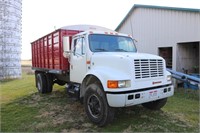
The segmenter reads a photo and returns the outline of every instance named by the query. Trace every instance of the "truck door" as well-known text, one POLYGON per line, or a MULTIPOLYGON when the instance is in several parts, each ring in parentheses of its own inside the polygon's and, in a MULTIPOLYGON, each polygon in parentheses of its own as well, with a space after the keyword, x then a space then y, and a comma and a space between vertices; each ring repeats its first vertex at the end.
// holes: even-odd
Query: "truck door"
POLYGON ((74 38, 73 41, 73 46, 72 51, 73 49, 70 59, 70 79, 72 82, 81 83, 87 71, 86 62, 86 56, 85 47, 86 42, 85 37, 77 37, 79 38, 74 38))

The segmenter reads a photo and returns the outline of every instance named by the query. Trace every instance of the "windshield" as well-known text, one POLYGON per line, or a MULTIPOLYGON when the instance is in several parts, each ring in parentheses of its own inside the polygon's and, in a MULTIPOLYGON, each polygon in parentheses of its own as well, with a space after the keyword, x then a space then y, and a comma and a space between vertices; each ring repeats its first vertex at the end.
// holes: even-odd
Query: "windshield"
POLYGON ((96 34, 92 34, 90 35, 89 36, 89 42, 90 48, 92 52, 136 52, 136 48, 133 42, 133 41, 130 37, 120 36, 110 35, 96 34))

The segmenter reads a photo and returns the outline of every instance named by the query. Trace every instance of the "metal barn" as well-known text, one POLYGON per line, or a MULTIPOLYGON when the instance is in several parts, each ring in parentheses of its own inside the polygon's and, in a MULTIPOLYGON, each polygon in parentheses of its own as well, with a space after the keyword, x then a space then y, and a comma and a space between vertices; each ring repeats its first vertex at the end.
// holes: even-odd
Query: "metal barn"
POLYGON ((132 8, 119 25, 116 29, 116 31, 132 35, 134 39, 138 40, 136 44, 139 52, 142 52, 154 54, 162 56, 166 61, 167 67, 181 72, 190 73, 200 73, 199 63, 199 59, 200 29, 200 9, 179 8, 169 7, 165 7, 145 5, 134 5, 132 8))

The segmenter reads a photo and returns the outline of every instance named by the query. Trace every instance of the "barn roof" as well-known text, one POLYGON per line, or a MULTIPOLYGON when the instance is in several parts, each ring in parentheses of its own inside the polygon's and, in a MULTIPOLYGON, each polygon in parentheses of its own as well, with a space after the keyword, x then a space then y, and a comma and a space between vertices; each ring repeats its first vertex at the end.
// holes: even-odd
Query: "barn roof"
POLYGON ((134 9, 139 8, 145 8, 160 9, 171 10, 180 11, 195 12, 199 12, 200 14, 200 9, 187 8, 173 7, 168 7, 160 6, 148 5, 144 5, 134 4, 133 6, 128 13, 117 27, 115 30, 118 31, 119 29, 126 20, 131 14, 134 10, 134 9))

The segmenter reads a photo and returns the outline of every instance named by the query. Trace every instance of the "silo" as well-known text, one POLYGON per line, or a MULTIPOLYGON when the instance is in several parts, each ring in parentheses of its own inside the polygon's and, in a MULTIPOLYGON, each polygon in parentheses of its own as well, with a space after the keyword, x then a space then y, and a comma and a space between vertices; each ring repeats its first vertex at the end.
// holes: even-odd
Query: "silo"
POLYGON ((22 0, 0 0, 0 81, 1 79, 14 78, 20 78, 21 76, 21 35, 22 23, 21 25, 22 19, 22 0))

